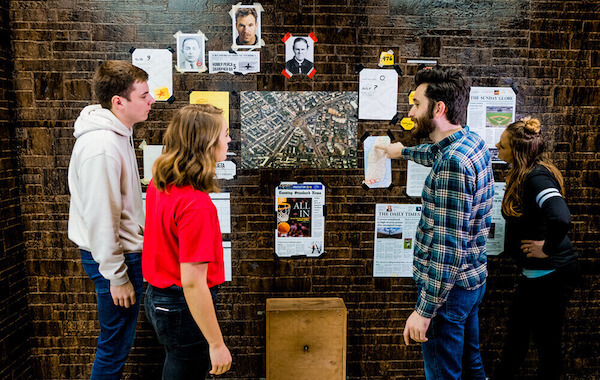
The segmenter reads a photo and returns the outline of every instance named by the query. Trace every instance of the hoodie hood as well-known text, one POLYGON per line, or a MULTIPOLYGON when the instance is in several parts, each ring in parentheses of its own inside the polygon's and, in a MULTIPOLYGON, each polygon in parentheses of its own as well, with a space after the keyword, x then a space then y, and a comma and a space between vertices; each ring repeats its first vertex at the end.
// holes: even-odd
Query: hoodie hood
POLYGON ((74 135, 76 139, 88 132, 99 130, 109 130, 126 137, 132 137, 132 129, 127 128, 110 110, 102 108, 100 104, 95 105, 89 105, 82 110, 74 125, 74 135))

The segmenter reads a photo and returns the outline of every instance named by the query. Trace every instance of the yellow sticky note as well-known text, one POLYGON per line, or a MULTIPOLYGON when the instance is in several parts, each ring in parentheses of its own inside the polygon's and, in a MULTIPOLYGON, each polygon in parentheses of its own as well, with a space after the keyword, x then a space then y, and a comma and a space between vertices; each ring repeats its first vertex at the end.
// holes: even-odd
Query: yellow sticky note
POLYGON ((414 103, 414 101, 415 91, 411 91, 409 94, 408 98, 409 104, 409 105, 413 105, 414 103))
POLYGON ((381 52, 380 57, 379 66, 389 66, 394 65, 394 54, 392 50, 390 50, 385 52, 381 52))
POLYGON ((404 130, 410 130, 414 127, 414 123, 410 118, 406 117, 401 120, 400 124, 404 130))
POLYGON ((229 92, 223 91, 194 91, 190 93, 190 104, 210 104, 223 110, 223 114, 225 118, 227 123, 229 123, 229 92))
POLYGON ((156 101, 157 100, 168 100, 170 97, 169 91, 167 87, 159 87, 154 89, 154 93, 156 101))

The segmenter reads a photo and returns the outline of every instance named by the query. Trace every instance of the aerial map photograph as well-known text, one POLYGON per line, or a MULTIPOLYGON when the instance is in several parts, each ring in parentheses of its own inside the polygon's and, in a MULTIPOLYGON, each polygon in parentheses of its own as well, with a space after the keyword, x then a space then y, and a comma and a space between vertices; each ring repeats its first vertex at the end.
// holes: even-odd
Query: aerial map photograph
POLYGON ((356 92, 265 92, 254 91, 241 93, 242 168, 357 168, 357 120, 358 96, 356 92))

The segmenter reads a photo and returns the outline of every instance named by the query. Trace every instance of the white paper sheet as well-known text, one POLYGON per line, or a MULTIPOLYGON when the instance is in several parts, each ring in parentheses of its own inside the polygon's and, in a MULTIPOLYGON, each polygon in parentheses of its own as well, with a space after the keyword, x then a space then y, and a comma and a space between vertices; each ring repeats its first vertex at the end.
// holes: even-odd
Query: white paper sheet
POLYGON ((231 247, 231 241, 223 241, 223 257, 224 263, 225 281, 232 281, 232 268, 231 247))
POLYGON ((230 193, 221 192, 223 193, 211 193, 209 194, 213 203, 217 209, 217 212, 221 230, 221 233, 231 233, 231 216, 230 197, 230 193))
POLYGON ((391 184, 392 173, 391 168, 391 159, 387 158, 382 150, 375 148, 375 145, 379 145, 386 146, 390 144, 390 140, 389 136, 368 136, 364 142, 364 162, 365 178, 364 183, 370 188, 388 188, 391 184))
POLYGON ((260 52, 256 51, 238 51, 235 53, 231 53, 228 51, 209 51, 209 74, 221 72, 233 74, 237 72, 244 74, 253 73, 260 73, 260 52))
POLYGON ((427 167, 416 163, 414 161, 408 160, 407 163, 407 177, 406 192, 408 196, 415 197, 421 197, 425 181, 427 177, 431 171, 431 167, 427 167))
POLYGON ((395 70, 389 69, 362 69, 359 75, 359 119, 372 120, 390 120, 396 115, 397 111, 398 79, 398 74, 395 70))
POLYGON ((172 78, 173 72, 172 68, 173 64, 172 52, 167 49, 136 49, 132 54, 132 64, 144 70, 149 74, 148 83, 151 95, 158 101, 167 101, 173 94, 173 82, 172 78))

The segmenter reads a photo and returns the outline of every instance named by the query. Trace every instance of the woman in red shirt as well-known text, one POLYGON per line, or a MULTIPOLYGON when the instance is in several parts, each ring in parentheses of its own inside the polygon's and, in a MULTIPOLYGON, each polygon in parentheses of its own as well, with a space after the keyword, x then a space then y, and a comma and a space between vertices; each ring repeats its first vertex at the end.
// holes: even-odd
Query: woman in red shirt
POLYGON ((162 379, 181 379, 204 378, 209 374, 219 375, 230 369, 232 357, 224 342, 216 316, 214 304, 217 294, 217 285, 224 283, 224 272, 222 238, 216 209, 208 193, 220 191, 215 179, 216 163, 225 160, 229 142, 228 127, 221 110, 211 105, 189 105, 179 110, 174 116, 165 134, 163 152, 153 165, 153 178, 148 187, 146 201, 146 217, 142 261, 143 275, 149 284, 146 291, 145 306, 146 313, 156 332, 160 343, 165 347, 166 354, 162 379))

